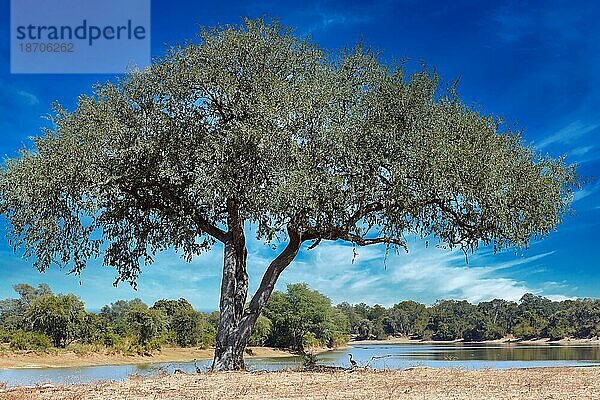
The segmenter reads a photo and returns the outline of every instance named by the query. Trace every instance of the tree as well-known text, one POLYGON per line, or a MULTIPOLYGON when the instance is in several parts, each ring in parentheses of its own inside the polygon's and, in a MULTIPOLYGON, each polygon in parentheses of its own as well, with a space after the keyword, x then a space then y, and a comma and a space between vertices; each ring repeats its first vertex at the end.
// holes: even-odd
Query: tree
POLYGON ((47 284, 39 284, 37 288, 27 284, 21 283, 13 286, 13 290, 19 294, 19 299, 6 299, 0 301, 0 327, 9 330, 26 329, 25 318, 26 310, 35 299, 43 295, 47 295, 52 294, 52 292, 47 284))
POLYGON ((93 313, 85 313, 80 324, 79 335, 78 335, 82 342, 87 343, 93 343, 106 342, 112 332, 109 325, 109 321, 103 316, 93 313))
POLYGON ((170 323, 170 328, 176 335, 176 342, 182 347, 190 347, 194 346, 207 347, 212 344, 214 328, 207 322, 205 317, 200 313, 190 308, 183 308, 175 312, 170 323))
POLYGON ((432 308, 427 329, 432 331, 435 339, 444 340, 452 340, 464 338, 465 333, 473 328, 473 323, 476 316, 476 307, 466 301, 448 300, 437 301, 432 308))
POLYGON ((261 314, 257 320, 255 325, 251 336, 249 340, 249 345, 254 346, 264 346, 266 343, 271 333, 272 327, 272 323, 268 318, 261 314))
POLYGON ((319 292, 312 290, 305 284, 289 284, 286 292, 278 292, 274 293, 264 311, 265 316, 272 322, 270 344, 277 347, 286 347, 302 352, 306 345, 317 344, 309 342, 315 341, 321 344, 327 344, 332 336, 331 323, 333 310, 330 300, 319 292))
POLYGON ((193 310, 193 306, 184 298, 180 298, 179 300, 167 300, 163 299, 155 302, 151 309, 162 310, 167 316, 172 317, 177 313, 182 310, 188 311, 193 310))
POLYGON ((514 302, 501 299, 495 299, 488 302, 480 302, 477 306, 477 310, 483 315, 487 316, 489 319, 489 323, 498 328, 493 328, 501 333, 501 337, 512 331, 517 315, 517 304, 514 302))
POLYGON ((428 313, 426 307, 422 304, 412 301, 404 301, 394 305, 389 311, 389 314, 393 324, 395 333, 405 336, 409 336, 412 335, 421 336, 427 325, 428 319, 428 313))
POLYGON ((156 338, 165 331, 166 325, 165 316, 163 312, 158 310, 151 310, 145 305, 136 304, 129 310, 125 316, 125 321, 127 325, 129 332, 131 332, 139 345, 144 346, 148 345, 152 340, 156 338))
POLYGON ((109 305, 105 305, 100 311, 100 315, 108 320, 114 327, 114 332, 121 335, 125 334, 128 328, 126 324, 126 316, 133 308, 147 308, 147 305, 137 298, 132 300, 119 300, 109 305))
POLYGON ((85 314, 84 303, 74 295, 70 294, 66 295, 61 295, 47 294, 36 298, 32 301, 26 312, 26 320, 33 331, 43 333, 50 337, 55 347, 64 347, 73 340, 78 337, 81 324, 85 314))
POLYGON ((0 179, 0 210, 12 224, 11 241, 42 271, 55 262, 79 273, 90 259, 101 258, 104 264, 116 268, 118 281, 135 282, 143 267, 153 262, 155 252, 173 247, 188 261, 218 242, 224 247, 219 322, 213 370, 244 369, 243 354, 255 322, 269 300, 279 276, 305 245, 312 249, 324 240, 339 240, 362 246, 382 244, 396 249, 406 248, 404 237, 409 234, 437 241, 440 246, 474 251, 480 245, 492 245, 496 251, 510 247, 526 247, 532 238, 544 237, 557 227, 569 207, 577 180, 575 167, 539 153, 500 119, 480 112, 461 101, 453 85, 442 85, 437 74, 426 68, 407 75, 403 65, 384 64, 376 53, 360 45, 333 55, 276 22, 246 20, 242 26, 224 26, 202 30, 199 42, 171 48, 165 56, 143 71, 134 71, 115 82, 96 86, 93 96, 80 95, 76 109, 69 111, 57 104, 45 134, 33 139, 35 146, 6 161, 0 179), (245 226, 256 225, 258 238, 269 244, 285 243, 283 248, 267 267, 256 292, 249 298, 245 226))

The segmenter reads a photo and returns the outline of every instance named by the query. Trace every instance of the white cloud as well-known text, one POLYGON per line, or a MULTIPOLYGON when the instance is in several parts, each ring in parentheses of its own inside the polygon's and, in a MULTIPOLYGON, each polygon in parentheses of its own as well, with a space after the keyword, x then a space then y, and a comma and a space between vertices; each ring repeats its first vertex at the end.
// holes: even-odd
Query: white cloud
POLYGON ((26 104, 31 105, 36 105, 40 102, 37 96, 31 93, 24 90, 16 90, 16 95, 20 97, 26 104))
POLYGON ((539 142, 538 144, 538 148, 543 148, 556 143, 560 144, 569 143, 576 139, 589 133, 597 129, 600 125, 596 124, 584 123, 580 121, 575 121, 539 142))
POLYGON ((549 285, 537 287, 516 278, 513 275, 540 274, 539 261, 553 253, 551 252, 501 261, 493 256, 493 252, 485 249, 470 258, 470 266, 465 265, 463 252, 457 251, 448 251, 435 248, 427 248, 421 243, 415 243, 410 254, 390 255, 387 261, 387 268, 384 262, 384 249, 377 247, 359 248, 355 263, 351 264, 352 254, 352 247, 341 243, 323 243, 310 253, 300 262, 296 262, 286 270, 282 276, 280 289, 284 289, 285 283, 306 282, 312 287, 328 295, 335 302, 347 301, 353 303, 365 302, 373 304, 377 303, 387 306, 404 299, 411 299, 430 304, 437 299, 465 299, 471 302, 476 302, 499 298, 510 300, 518 300, 527 292, 545 295, 548 290, 551 294, 558 289, 567 289, 549 285))
POLYGON ((568 300, 573 300, 577 299, 577 297, 573 297, 561 295, 546 295, 545 297, 553 301, 559 301, 557 302, 568 300))

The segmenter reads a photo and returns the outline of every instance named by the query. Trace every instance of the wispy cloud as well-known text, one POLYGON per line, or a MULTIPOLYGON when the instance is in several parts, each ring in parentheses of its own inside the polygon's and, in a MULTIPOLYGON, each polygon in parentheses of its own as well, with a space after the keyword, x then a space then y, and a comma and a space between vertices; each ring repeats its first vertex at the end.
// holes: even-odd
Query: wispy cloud
POLYGON ((551 135, 547 137, 538 143, 538 148, 544 148, 552 144, 563 144, 570 143, 579 138, 597 129, 600 125, 595 123, 584 123, 581 121, 575 121, 551 135))
POLYGON ((20 99, 28 105, 36 105, 40 103, 39 99, 35 94, 28 92, 24 90, 17 90, 15 93, 20 99))
POLYGON ((529 269, 531 274, 538 274, 544 269, 540 267, 540 261, 554 253, 550 252, 501 261, 493 257, 492 252, 483 250, 480 255, 473 256, 469 266, 465 265, 464 255, 459 251, 446 251, 435 248, 427 248, 422 244, 416 244, 410 254, 390 255, 384 265, 384 250, 379 248, 361 248, 352 264, 352 247, 339 243, 327 243, 319 246, 301 262, 297 262, 286 271, 282 277, 282 282, 306 282, 329 296, 336 302, 342 301, 376 303, 388 306, 403 299, 413 299, 430 304, 436 300, 444 298, 465 299, 472 302, 477 302, 497 298, 512 300, 519 300, 524 293, 554 294, 558 290, 567 290, 567 287, 557 287, 550 285, 533 286, 514 277, 516 266, 520 275, 524 275, 523 271, 529 269))
POLYGON ((575 192, 573 198, 573 202, 577 202, 597 193, 600 189, 600 183, 597 183, 591 186, 588 186, 575 192))

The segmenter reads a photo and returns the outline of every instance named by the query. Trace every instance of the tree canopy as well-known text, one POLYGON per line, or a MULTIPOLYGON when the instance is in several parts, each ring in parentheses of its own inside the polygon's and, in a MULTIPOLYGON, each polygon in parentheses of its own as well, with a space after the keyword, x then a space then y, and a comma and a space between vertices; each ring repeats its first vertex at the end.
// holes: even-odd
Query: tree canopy
POLYGON ((155 253, 174 247, 188 260, 220 241, 225 247, 221 308, 223 343, 246 344, 252 327, 272 292, 279 274, 288 266, 306 241, 312 248, 324 240, 345 240, 360 246, 378 244, 406 248, 405 236, 411 234, 437 241, 439 245, 474 250, 483 243, 498 249, 527 246, 532 238, 543 237, 556 228, 568 210, 577 181, 575 167, 537 152, 510 126, 459 99, 455 85, 444 85, 435 71, 424 67, 412 73, 405 65, 384 63, 376 52, 361 44, 339 52, 327 51, 278 22, 246 19, 243 25, 203 29, 197 43, 174 46, 148 68, 96 86, 92 95, 81 95, 74 111, 55 104, 50 126, 15 158, 7 159, 0 176, 0 212, 7 216, 12 226, 12 244, 23 249, 41 271, 56 263, 79 273, 90 259, 102 258, 103 264, 117 268, 117 280, 134 284, 143 266, 152 263, 155 253), (245 224, 256 224, 258 238, 272 244, 288 241, 286 247, 265 271, 261 284, 246 308, 248 284, 244 230, 245 224), (239 326, 243 340, 226 339, 231 324, 239 326))

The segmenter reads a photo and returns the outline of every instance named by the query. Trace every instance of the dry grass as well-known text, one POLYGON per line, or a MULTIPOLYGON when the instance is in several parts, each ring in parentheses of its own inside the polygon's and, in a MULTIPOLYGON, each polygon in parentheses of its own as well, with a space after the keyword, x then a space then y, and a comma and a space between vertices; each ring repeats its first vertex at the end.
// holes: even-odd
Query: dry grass
POLYGON ((18 389, 0 395, 0 399, 13 400, 29 399, 36 400, 69 400, 90 399, 109 400, 168 399, 172 400, 195 399, 211 400, 232 399, 258 400, 263 399, 399 399, 407 400, 444 399, 525 399, 530 400, 547 399, 600 399, 600 367, 584 368, 549 368, 496 371, 469 371, 421 368, 404 371, 306 372, 222 373, 191 375, 173 375, 144 379, 132 379, 118 383, 99 383, 87 385, 65 386, 46 389, 18 389))

